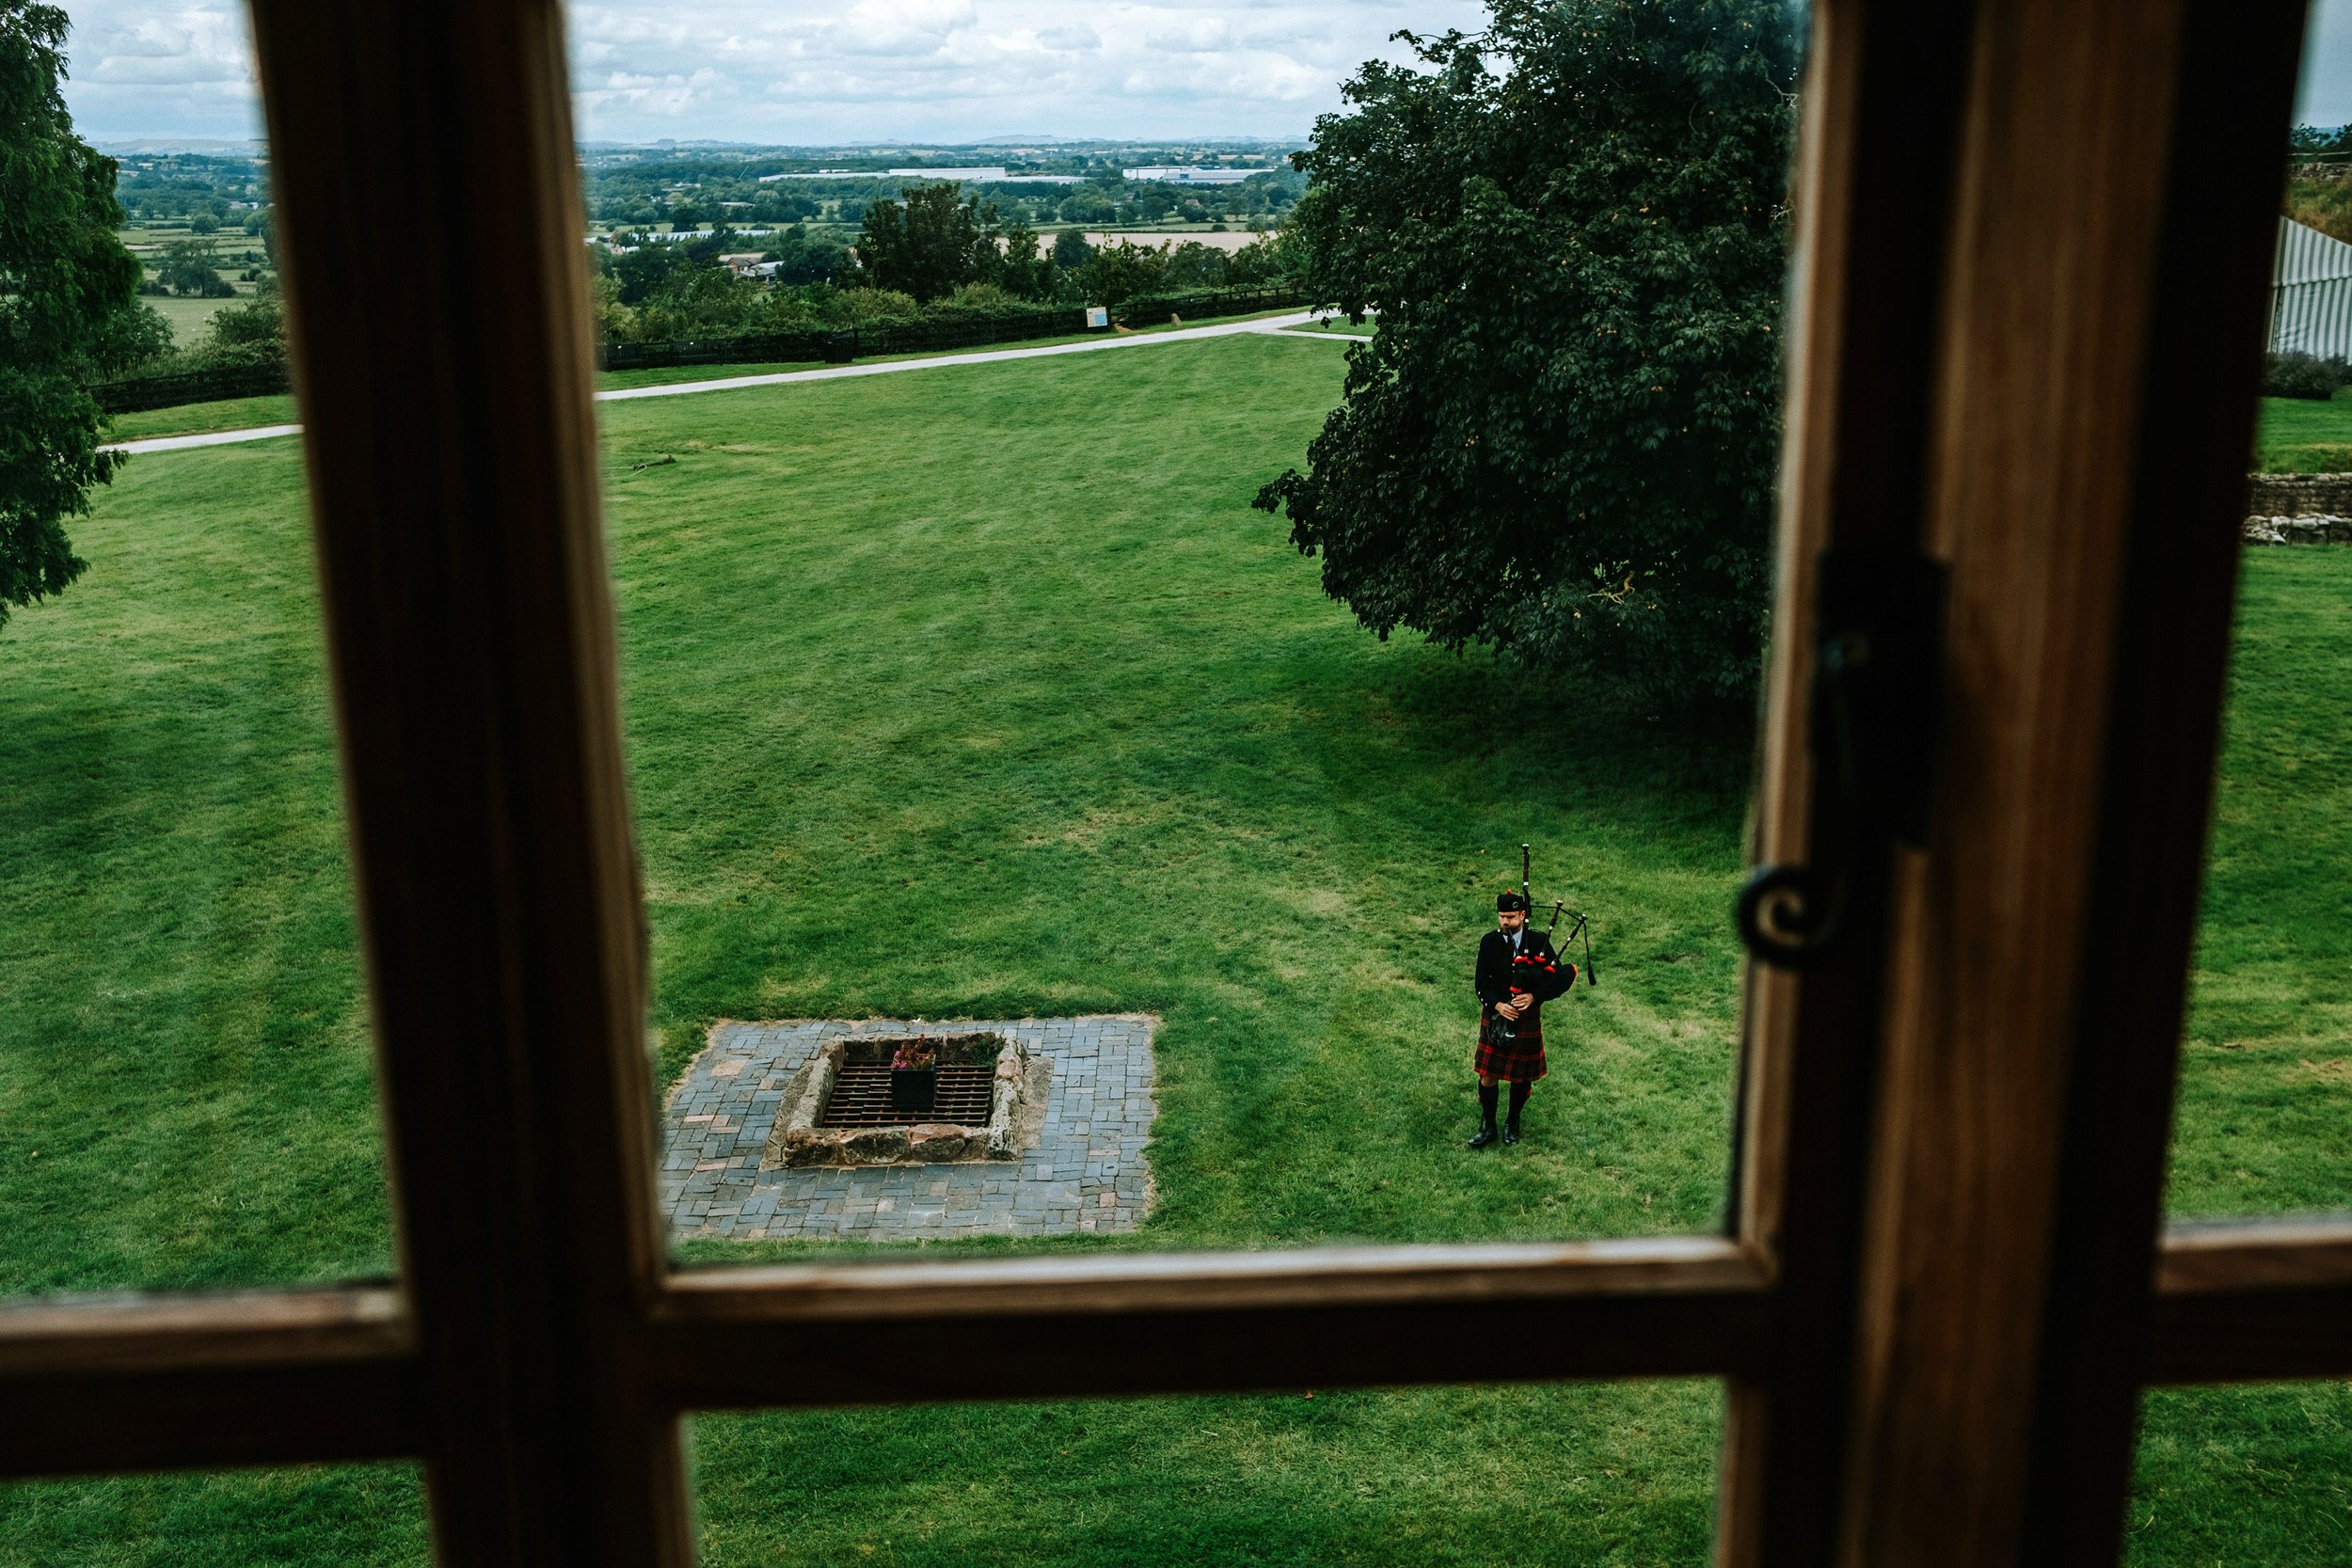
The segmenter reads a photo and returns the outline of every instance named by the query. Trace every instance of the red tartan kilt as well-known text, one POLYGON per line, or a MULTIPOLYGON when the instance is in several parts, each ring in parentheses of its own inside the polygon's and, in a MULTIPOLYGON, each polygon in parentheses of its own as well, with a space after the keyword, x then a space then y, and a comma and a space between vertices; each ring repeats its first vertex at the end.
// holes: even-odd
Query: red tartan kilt
POLYGON ((1474 1070, 1482 1075, 1518 1083, 1533 1084, 1548 1074, 1539 1018, 1527 1020, 1518 1026, 1516 1038, 1506 1041, 1496 1037, 1495 1017, 1490 1009, 1482 1008, 1478 1041, 1474 1055, 1474 1070))

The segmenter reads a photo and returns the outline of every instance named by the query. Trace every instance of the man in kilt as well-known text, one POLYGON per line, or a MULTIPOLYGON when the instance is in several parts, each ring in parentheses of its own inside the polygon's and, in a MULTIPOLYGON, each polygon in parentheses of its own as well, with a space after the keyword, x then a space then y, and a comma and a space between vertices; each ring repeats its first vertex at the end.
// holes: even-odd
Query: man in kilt
POLYGON ((1529 901, 1520 892, 1507 891, 1497 896, 1498 928, 1484 935, 1477 956, 1474 985, 1482 1009, 1474 1061, 1482 1116, 1481 1129, 1468 1143, 1472 1150, 1486 1148, 1497 1140, 1498 1081, 1510 1084, 1509 1114, 1500 1135, 1502 1141, 1514 1146, 1520 1141, 1520 1113, 1534 1084, 1547 1073, 1540 1018, 1541 1004, 1564 993, 1575 982, 1575 967, 1558 960, 1547 935, 1529 927, 1529 901))

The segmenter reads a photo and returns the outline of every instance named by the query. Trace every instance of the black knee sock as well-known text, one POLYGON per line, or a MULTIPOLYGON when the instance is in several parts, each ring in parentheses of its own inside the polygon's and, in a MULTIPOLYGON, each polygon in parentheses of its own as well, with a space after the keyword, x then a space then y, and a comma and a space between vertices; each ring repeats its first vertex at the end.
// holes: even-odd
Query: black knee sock
POLYGON ((1515 1127, 1518 1124, 1521 1110, 1532 1090, 1532 1084, 1513 1081, 1510 1087, 1508 1117, 1509 1124, 1515 1127))
POLYGON ((1478 1090, 1484 1126, 1490 1129, 1495 1123, 1499 1091, 1495 1085, 1482 1085, 1478 1090))

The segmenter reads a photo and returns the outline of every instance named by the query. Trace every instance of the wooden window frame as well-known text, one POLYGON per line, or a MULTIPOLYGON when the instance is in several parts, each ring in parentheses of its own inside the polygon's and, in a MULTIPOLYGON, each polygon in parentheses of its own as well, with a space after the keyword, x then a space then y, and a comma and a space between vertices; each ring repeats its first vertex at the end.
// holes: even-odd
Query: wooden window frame
POLYGON ((1993 0, 1938 8, 1824 0, 1816 8, 1803 141, 1791 401, 1757 853, 1847 879, 1861 927, 1821 969, 1748 974, 1738 1176, 1728 1235, 1587 1243, 673 1271, 654 1198, 644 933, 622 760, 565 61, 554 0, 255 0, 400 1249, 398 1281, 329 1290, 33 1302, 0 1310, 0 1475, 421 1457, 442 1563, 683 1564, 692 1560, 681 1417, 728 1407, 1634 1376, 1728 1379, 1718 1562, 2114 1560, 2142 1386, 2352 1372, 2352 1221, 2161 1228, 2159 1198, 2228 638, 2277 164, 2303 14, 2280 0, 1993 0), (1805 749, 1817 557, 1832 547, 1931 554, 1951 575, 1944 749, 1927 847, 1837 848, 1805 749), (1470 1353, 1507 1322, 1527 1354, 1506 1369, 1470 1353))

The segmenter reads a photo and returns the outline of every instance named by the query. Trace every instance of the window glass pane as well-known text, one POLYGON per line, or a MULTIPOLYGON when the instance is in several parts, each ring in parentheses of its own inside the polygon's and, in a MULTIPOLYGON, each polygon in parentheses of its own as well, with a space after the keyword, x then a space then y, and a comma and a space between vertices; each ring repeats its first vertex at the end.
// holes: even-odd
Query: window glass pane
POLYGON ((2352 546, 2271 547, 2249 547, 2242 573, 2204 913, 2183 1061, 2169 1196, 2175 1218, 2336 1208, 2352 1196, 2352 743, 2343 718, 2352 705, 2352 546))
MULTIPOLYGON (((1311 237, 1315 181, 1344 182, 1353 130, 1327 128, 1308 171, 1289 160, 1369 56, 1411 62, 1387 17, 1279 35, 1261 13, 1190 7, 1190 71, 1282 55, 1298 95, 1169 85, 1181 122, 1099 74, 1107 59, 1175 62, 1174 44, 1065 6, 1032 6, 1040 52, 1070 55, 1053 82, 1009 56, 986 9, 841 53, 864 13, 689 7, 651 37, 626 5, 574 13, 587 226, 604 359, 604 471, 621 621, 628 752, 648 890, 665 1122, 664 1196, 691 1258, 737 1260, 857 1241, 1089 1238, 1168 1247, 1643 1234, 1716 1227, 1727 1185, 1739 951, 1729 916, 1742 856, 1776 461, 1788 97, 1741 73, 1795 71, 1793 31, 1750 48, 1661 24, 1619 80, 1585 82, 1591 51, 1546 35, 1514 55, 1623 101, 1658 161, 1587 165, 1546 132, 1592 199, 1495 165, 1502 212, 1448 214, 1449 283, 1408 276, 1401 208, 1311 237), (1495 1054, 1534 1085, 1517 1144, 1478 1150, 1476 956, 1526 846, 1568 991, 1544 1005, 1540 1040, 1495 1054), (930 274, 897 250, 905 201, 951 184, 948 221, 1043 248, 1025 273, 985 232, 930 274), (1732 50, 1705 116, 1685 92, 1643 96, 1697 55, 1732 50), (1476 327, 1500 344, 1472 379, 1413 345, 1476 327), (1349 245, 1378 277, 1362 322, 1306 309, 1345 293, 1349 245), (682 97, 638 89, 691 55, 711 75, 682 97), (1294 469, 1322 487, 1273 515, 1251 501, 1294 469), (1503 277, 1548 280, 1534 293, 1461 308, 1462 292, 1503 277), (1410 410, 1391 439, 1359 436, 1386 387, 1410 410), (708 388, 831 355, 855 362, 755 387, 708 388), (1087 139, 1089 126, 1183 123, 1200 132, 1087 139), (1412 536, 1390 548, 1338 529, 1341 515, 1412 536), (1687 176, 1671 202, 1636 171, 1673 165, 1687 176)), ((1452 5, 1407 21, 1486 27, 1483 7, 1452 5)), ((1430 109, 1471 123, 1518 111, 1454 101, 1430 109)))
POLYGON ((2267 379, 2259 418, 2202 916, 2186 1026, 2168 1200, 2175 1218, 2341 1209, 2352 1199, 2352 396, 2344 315, 2318 308, 2352 282, 2352 10, 2344 0, 2320 0, 2312 8, 2275 261, 2267 379))
POLYGON ((2243 564, 2208 879, 2184 1055, 2169 1199, 2175 1217, 2343 1208, 2352 1196, 2352 907, 2344 893, 2352 873, 2352 624, 2343 609, 2352 598, 2352 546, 2249 546, 2243 564))
POLYGON ((813 1196, 817 1179, 773 1171, 810 1030, 740 1028, 713 1021, 944 1020, 930 1031, 979 1032, 988 1021, 1092 1020, 1023 1037, 1055 1066, 1048 1117, 1076 1135, 1031 1144, 1062 1180, 1106 1157, 1149 1167, 1160 1241, 1173 1244, 1647 1232, 1711 1226, 1724 1201, 1737 957, 1725 902, 1740 869, 1744 751, 1617 727, 1586 737, 1574 712, 1486 663, 1368 637, 1314 592, 1311 567, 1244 507, 1249 480, 1295 457, 1338 389, 1338 349, 1254 335, 1133 353, 607 406, 633 774, 648 869, 674 1175, 813 1196), (1546 841, 1536 888, 1608 908, 1597 951, 1608 976, 1549 1006, 1547 1066, 1518 1148, 1474 1159, 1472 958, 1528 834, 1546 841), (631 466, 678 452, 693 484, 631 466), (1175 405, 1193 453, 1172 450, 1160 417, 1175 405))
MULTIPOLYGON (((0 610, 0 1293, 235 1285, 384 1275, 391 1265, 390 1227, 299 443, 291 438, 266 160, 248 77, 244 8, 194 6, 164 24, 94 3, 68 8, 60 90, 72 123, 38 134, 61 147, 75 135, 113 156, 119 242, 135 264, 135 292, 72 331, 72 373, 114 417, 98 439, 128 445, 128 461, 61 524, 85 570, 38 601, 0 610), (222 431, 262 436, 191 448, 182 437, 222 431)), ((67 451, 50 420, 72 403, 38 378, 56 367, 12 337, 8 381, 32 402, 8 412, 45 451, 67 451)), ((8 490, 0 583, 23 583, 21 490, 8 490)), ((21 15, 5 22, 11 58, 49 48, 21 15)), ((101 255, 109 215, 103 201, 83 215, 101 255)), ((12 280, 0 309, 42 309, 12 280)))
MULTIPOLYGON (((2341 323, 2312 308, 2335 278, 2352 277, 2352 5, 2320 0, 2312 8, 2274 273, 2267 380, 2260 407, 2202 914, 2184 1049, 2167 1198, 2174 1219, 2342 1209, 2352 1202, 2352 905, 2344 895, 2352 863, 2352 640, 2343 609, 2352 592, 2352 418, 2341 323)), ((2137 1566, 2352 1560, 2344 1478, 2352 1472, 2352 1387, 2339 1383, 2150 1391, 2145 1398, 2126 1560, 2137 1566)))
POLYGON ((426 1568, 431 1559, 421 1468, 405 1464, 324 1466, 0 1484, 0 1568, 426 1568))
POLYGON ((1039 1568, 1132 1562, 1420 1564, 1532 1562, 1700 1563, 1708 1557, 1720 1400, 1713 1385, 1639 1384, 1270 1394, 1266 1396, 703 1416, 692 1423, 702 1562, 712 1568, 854 1562, 1012 1564, 1039 1568))

